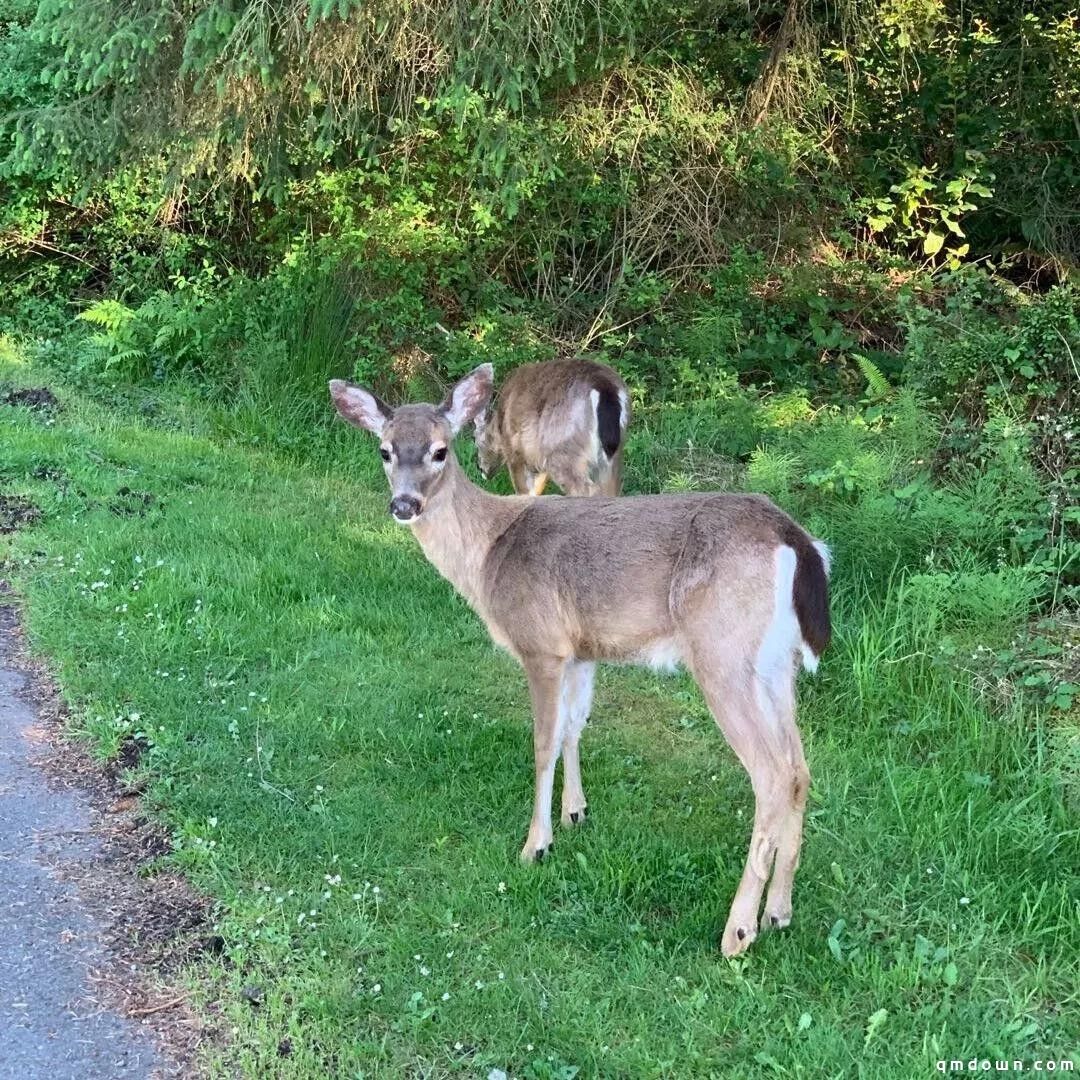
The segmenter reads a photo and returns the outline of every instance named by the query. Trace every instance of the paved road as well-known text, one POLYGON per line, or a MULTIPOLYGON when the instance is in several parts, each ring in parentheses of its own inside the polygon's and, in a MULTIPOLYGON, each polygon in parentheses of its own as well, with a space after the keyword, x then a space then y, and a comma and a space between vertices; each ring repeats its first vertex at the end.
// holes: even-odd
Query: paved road
POLYGON ((38 723, 33 709, 17 696, 25 677, 11 666, 13 617, 0 600, 0 1079, 5 1080, 125 1080, 148 1077, 159 1061, 146 1032, 100 1006, 87 979, 87 970, 107 964, 98 936, 99 928, 80 904, 74 886, 59 879, 49 867, 63 862, 94 859, 98 846, 90 831, 90 807, 75 793, 49 787, 42 772, 30 762, 42 750, 29 736, 38 723))

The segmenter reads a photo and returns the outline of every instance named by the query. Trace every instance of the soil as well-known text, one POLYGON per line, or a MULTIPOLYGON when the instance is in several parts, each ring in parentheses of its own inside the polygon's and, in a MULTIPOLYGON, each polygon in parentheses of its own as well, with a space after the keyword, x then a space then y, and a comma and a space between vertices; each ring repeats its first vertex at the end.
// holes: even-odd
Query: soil
POLYGON ((23 388, 0 391, 0 404, 26 407, 34 410, 52 413, 59 409, 59 401, 49 388, 45 387, 23 388))
POLYGON ((41 517, 41 511, 33 502, 25 497, 0 493, 0 534, 9 534, 33 524, 41 517))

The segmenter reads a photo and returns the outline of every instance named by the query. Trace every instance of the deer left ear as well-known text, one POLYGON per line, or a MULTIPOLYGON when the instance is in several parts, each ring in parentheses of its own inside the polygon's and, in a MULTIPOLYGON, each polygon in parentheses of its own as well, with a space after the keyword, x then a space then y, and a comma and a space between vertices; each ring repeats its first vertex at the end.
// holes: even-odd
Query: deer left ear
POLYGON ((350 384, 342 380, 332 380, 329 384, 330 393, 338 413, 345 419, 354 425, 365 429, 378 436, 392 417, 393 411, 374 394, 361 387, 350 384))
POLYGON ((481 412, 487 404, 491 396, 494 378, 493 366, 488 363, 479 366, 457 383, 451 390, 441 406, 441 410, 455 435, 481 412))

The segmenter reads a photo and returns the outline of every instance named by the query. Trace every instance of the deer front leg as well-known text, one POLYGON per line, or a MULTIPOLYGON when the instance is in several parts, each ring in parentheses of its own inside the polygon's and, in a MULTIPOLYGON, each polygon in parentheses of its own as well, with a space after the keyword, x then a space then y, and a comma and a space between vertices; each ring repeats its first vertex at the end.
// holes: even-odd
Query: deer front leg
POLYGON ((526 842, 520 856, 523 862, 539 862, 553 846, 552 824, 551 820, 554 774, 562 743, 565 714, 561 704, 565 661, 553 658, 533 659, 525 664, 533 710, 533 729, 535 780, 535 792, 533 814, 526 842))

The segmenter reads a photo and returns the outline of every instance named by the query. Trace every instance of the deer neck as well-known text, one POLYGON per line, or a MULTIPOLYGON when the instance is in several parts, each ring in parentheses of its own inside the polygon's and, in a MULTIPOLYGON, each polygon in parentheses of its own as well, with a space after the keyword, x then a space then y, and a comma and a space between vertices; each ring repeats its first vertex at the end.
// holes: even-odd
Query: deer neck
POLYGON ((452 457, 440 490, 430 501, 419 521, 411 528, 427 558, 436 568, 475 609, 482 605, 482 571, 485 559, 493 543, 522 511, 528 499, 492 495, 471 482, 452 457))

